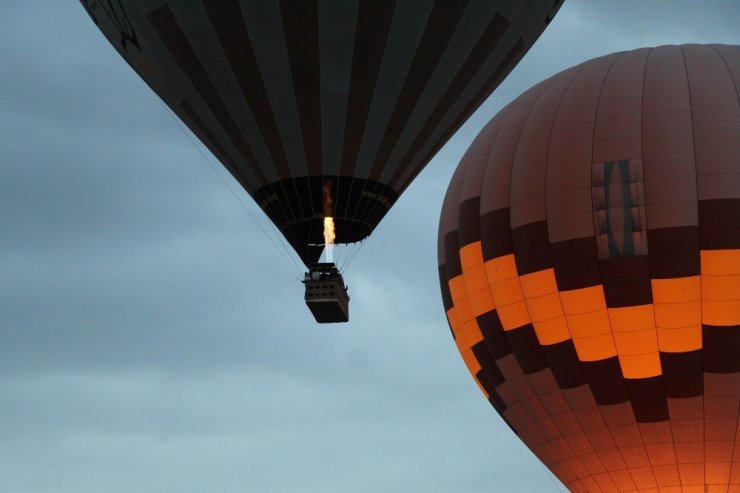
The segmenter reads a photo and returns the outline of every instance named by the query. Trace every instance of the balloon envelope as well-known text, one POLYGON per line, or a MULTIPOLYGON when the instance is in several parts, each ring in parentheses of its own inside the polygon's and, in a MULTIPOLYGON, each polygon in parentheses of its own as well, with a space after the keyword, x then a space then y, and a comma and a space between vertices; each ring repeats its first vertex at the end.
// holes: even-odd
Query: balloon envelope
POLYGON ((368 236, 406 187, 463 122, 484 101, 534 43, 563 1, 451 2, 422 0, 302 1, 247 0, 189 1, 81 0, 93 20, 118 52, 199 138, 211 150, 267 214, 306 263, 316 262, 322 250, 324 217, 330 213, 335 218, 337 243, 357 242, 368 236))
POLYGON ((492 119, 467 151, 449 186, 441 215, 438 248, 442 295, 450 327, 464 361, 490 403, 533 452, 573 491, 729 491, 740 491, 739 403, 740 397, 740 46, 687 45, 635 50, 601 57, 571 68, 529 89, 492 119))

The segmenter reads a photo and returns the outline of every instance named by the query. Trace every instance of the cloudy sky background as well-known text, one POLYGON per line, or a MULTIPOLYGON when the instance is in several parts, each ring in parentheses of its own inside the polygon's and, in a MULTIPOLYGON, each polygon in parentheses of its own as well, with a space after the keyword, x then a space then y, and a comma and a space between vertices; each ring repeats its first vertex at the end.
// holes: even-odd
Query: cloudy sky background
POLYGON ((563 491, 485 401, 462 363, 447 327, 438 289, 436 254, 437 220, 446 185, 458 161, 481 127, 504 105, 533 84, 582 61, 615 51, 664 44, 721 42, 740 45, 740 4, 735 2, 567 0, 554 21, 519 66, 426 168, 365 244, 345 274, 352 296, 350 324, 316 325, 303 302, 303 289, 292 266, 270 242, 277 238, 255 204, 174 119, 169 111, 114 51, 76 1, 0 0, 0 491, 14 492, 403 492, 563 491))

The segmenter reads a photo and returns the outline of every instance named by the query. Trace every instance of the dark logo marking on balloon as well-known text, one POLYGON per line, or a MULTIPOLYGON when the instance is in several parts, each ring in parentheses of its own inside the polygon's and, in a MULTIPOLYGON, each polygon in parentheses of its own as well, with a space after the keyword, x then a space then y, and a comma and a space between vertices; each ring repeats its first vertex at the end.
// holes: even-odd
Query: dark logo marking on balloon
POLYGON ((643 255, 647 254, 647 239, 644 213, 644 187, 641 162, 637 160, 620 160, 594 164, 592 172, 592 194, 595 228, 599 258, 604 259, 613 257, 643 255))
POLYGON ((125 52, 129 44, 134 45, 140 52, 141 50, 137 36, 125 11, 120 0, 115 1, 113 0, 102 1, 96 0, 83 0, 83 6, 97 26, 98 19, 94 12, 100 7, 107 16, 111 22, 115 25, 121 36, 120 44, 125 52))

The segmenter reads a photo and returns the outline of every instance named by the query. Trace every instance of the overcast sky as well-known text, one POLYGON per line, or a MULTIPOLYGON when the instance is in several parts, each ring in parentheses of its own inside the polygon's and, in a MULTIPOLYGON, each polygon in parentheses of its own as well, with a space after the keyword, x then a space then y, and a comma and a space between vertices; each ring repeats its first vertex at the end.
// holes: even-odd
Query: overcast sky
POLYGON ((716 2, 567 0, 545 33, 504 83, 434 159, 386 217, 345 272, 352 296, 350 324, 316 325, 305 305, 295 269, 272 244, 276 236, 256 205, 215 162, 176 122, 169 111, 116 53, 76 1, 0 0, 0 491, 9 493, 190 492, 505 492, 564 491, 486 402, 462 363, 447 326, 438 287, 436 253, 437 220, 446 185, 461 156, 482 126, 505 104, 532 85, 579 62, 615 51, 666 44, 721 42, 740 45, 740 2, 716 2))

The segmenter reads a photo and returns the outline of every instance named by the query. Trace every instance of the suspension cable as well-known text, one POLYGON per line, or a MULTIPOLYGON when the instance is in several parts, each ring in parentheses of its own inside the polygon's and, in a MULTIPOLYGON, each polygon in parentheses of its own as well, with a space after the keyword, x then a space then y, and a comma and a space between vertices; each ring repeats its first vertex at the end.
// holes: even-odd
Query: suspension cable
POLYGON ((267 238, 273 246, 292 266, 298 276, 302 276, 302 271, 298 266, 290 254, 290 252, 284 242, 275 225, 270 222, 281 246, 282 246, 282 251, 278 246, 269 233, 265 230, 240 197, 219 172, 216 167, 195 141, 190 133, 186 129, 183 123, 176 117, 171 109, 160 100, 160 103, 166 108, 167 112, 176 124, 195 148, 214 174, 218 177, 222 184, 230 191, 232 195, 247 213, 254 223, 267 238))

